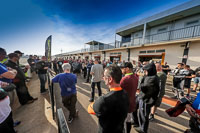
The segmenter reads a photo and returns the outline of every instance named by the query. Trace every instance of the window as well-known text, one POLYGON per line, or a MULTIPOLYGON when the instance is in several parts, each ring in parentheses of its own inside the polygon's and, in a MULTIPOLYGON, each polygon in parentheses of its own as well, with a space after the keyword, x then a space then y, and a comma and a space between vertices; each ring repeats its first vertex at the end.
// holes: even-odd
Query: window
POLYGON ((167 31, 167 27, 163 28, 161 28, 157 30, 157 33, 161 33, 167 31))
POLYGON ((187 22, 186 22, 185 26, 193 26, 199 24, 199 20, 195 20, 187 22))
POLYGON ((162 50, 156 50, 156 53, 160 53, 165 52, 165 49, 160 49, 162 50))
POLYGON ((122 39, 122 43, 129 42, 131 41, 131 35, 126 35, 128 36, 123 36, 122 39))
POLYGON ((146 53, 146 51, 139 51, 140 54, 146 53))
POLYGON ((155 50, 148 50, 147 53, 155 53, 155 50))

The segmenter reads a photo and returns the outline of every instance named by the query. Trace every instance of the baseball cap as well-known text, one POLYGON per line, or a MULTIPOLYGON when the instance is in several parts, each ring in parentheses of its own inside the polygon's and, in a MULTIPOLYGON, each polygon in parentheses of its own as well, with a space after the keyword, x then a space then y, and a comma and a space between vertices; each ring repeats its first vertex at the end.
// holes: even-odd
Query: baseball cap
POLYGON ((129 68, 133 68, 133 66, 131 62, 126 62, 120 66, 120 68, 124 68, 128 67, 129 68))
POLYGON ((15 51, 14 52, 14 53, 19 54, 25 54, 21 52, 22 51, 17 50, 15 51))
POLYGON ((8 57, 11 59, 14 57, 20 58, 19 57, 16 53, 11 53, 7 55, 9 56, 8 57))

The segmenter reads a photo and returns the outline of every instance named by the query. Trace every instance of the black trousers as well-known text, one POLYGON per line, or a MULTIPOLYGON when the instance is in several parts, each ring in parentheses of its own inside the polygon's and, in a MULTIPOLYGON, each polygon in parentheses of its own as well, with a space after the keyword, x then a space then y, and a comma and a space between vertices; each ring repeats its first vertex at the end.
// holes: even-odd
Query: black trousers
POLYGON ((0 124, 0 133, 16 133, 14 129, 13 122, 14 124, 12 116, 12 111, 4 122, 0 124))
POLYGON ((69 110, 69 117, 75 117, 76 113, 76 109, 77 95, 75 94, 73 94, 69 96, 62 96, 62 102, 65 107, 69 110))
POLYGON ((63 72, 63 70, 61 66, 58 67, 58 72, 61 73, 63 72))
POLYGON ((89 82, 90 76, 91 78, 90 71, 92 70, 88 70, 87 73, 86 83, 87 82, 89 82))
POLYGON ((102 95, 101 86, 101 82, 92 82, 91 87, 91 99, 94 99, 95 93, 95 84, 97 84, 98 91, 98 95, 101 96, 102 95))
POLYGON ((141 130, 142 131, 146 133, 147 133, 149 124, 149 115, 151 110, 152 104, 148 104, 143 101, 143 100, 138 97, 137 96, 136 103, 136 110, 137 111, 133 112, 133 120, 135 124, 138 124, 141 130))
POLYGON ((87 69, 85 67, 83 70, 82 68, 84 80, 86 78, 87 74, 87 69))
POLYGON ((22 105, 26 104, 29 100, 33 100, 33 97, 29 94, 28 89, 26 85, 25 81, 21 81, 17 83, 15 83, 16 87, 16 91, 20 104, 22 105))

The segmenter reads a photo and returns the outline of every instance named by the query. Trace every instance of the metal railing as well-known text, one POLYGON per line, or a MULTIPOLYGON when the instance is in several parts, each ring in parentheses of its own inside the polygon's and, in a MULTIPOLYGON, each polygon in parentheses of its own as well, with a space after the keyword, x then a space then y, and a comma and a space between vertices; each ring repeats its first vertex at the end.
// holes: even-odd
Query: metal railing
POLYGON ((189 38, 199 37, 200 35, 200 25, 195 25, 197 26, 194 26, 178 29, 168 31, 160 33, 148 35, 149 36, 145 36, 145 39, 143 43, 143 38, 141 37, 131 39, 131 41, 129 42, 125 42, 123 43, 122 41, 122 46, 137 46, 143 44, 150 44, 160 42, 162 42, 176 40, 184 39, 189 38))
POLYGON ((50 100, 51 104, 52 114, 53 119, 55 119, 55 100, 53 86, 53 82, 52 84, 51 80, 53 76, 51 73, 50 69, 48 69, 47 74, 47 79, 49 92, 50 100))
POLYGON ((95 46, 88 48, 75 51, 70 52, 67 54, 74 54, 87 52, 91 52, 95 51, 111 49, 123 47, 138 46, 144 44, 149 44, 161 42, 176 40, 184 39, 189 38, 199 37, 200 35, 200 25, 195 25, 197 26, 193 26, 184 28, 176 29, 160 33, 148 35, 146 36, 145 37, 144 42, 142 37, 134 38, 131 39, 130 42, 123 42, 117 41, 113 43, 105 44, 102 46, 95 46))
POLYGON ((56 104, 56 102, 54 90, 54 83, 50 80, 56 75, 55 72, 50 69, 48 69, 47 74, 47 78, 49 90, 50 102, 51 102, 52 116, 54 120, 57 118, 58 130, 59 133, 70 133, 70 131, 68 127, 68 125, 65 118, 62 108, 57 109, 56 104), (57 116, 56 114, 57 112, 57 116))

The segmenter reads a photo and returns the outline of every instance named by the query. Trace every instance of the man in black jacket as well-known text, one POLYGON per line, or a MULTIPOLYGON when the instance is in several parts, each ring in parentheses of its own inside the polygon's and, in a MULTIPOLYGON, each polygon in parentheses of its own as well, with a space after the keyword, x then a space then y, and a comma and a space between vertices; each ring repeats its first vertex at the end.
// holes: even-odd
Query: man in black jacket
POLYGON ((35 62, 32 55, 30 55, 28 60, 27 61, 31 68, 31 72, 33 72, 35 67, 35 62))
POLYGON ((152 106, 155 105, 155 101, 157 100, 160 88, 159 85, 159 77, 158 79, 156 68, 154 63, 153 62, 149 64, 148 64, 145 66, 143 68, 145 75, 142 79, 139 87, 140 91, 140 92, 137 98, 136 104, 137 108, 136 112, 133 113, 134 122, 135 124, 139 124, 139 127, 134 128, 139 132, 142 133, 147 133, 149 122, 149 117, 150 111, 152 106), (139 108, 139 112, 137 116, 137 111, 139 108))
POLYGON ((21 105, 25 105, 24 104, 35 102, 34 101, 38 99, 36 98, 34 98, 29 94, 28 89, 25 82, 26 78, 24 73, 20 66, 18 64, 19 59, 18 55, 14 53, 11 53, 8 55, 9 59, 6 63, 5 61, 5 64, 6 66, 16 70, 17 72, 17 74, 14 80, 13 81, 16 87, 16 90, 19 101, 21 105))
POLYGON ((36 67, 38 71, 38 76, 40 80, 40 93, 43 93, 47 91, 47 89, 45 89, 45 84, 47 80, 47 75, 46 77, 48 66, 48 65, 46 61, 46 57, 44 56, 43 55, 41 59, 36 65, 36 67))

